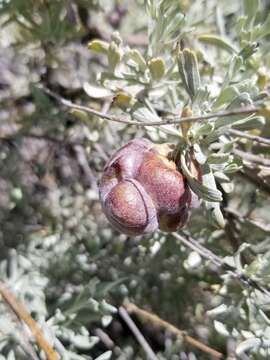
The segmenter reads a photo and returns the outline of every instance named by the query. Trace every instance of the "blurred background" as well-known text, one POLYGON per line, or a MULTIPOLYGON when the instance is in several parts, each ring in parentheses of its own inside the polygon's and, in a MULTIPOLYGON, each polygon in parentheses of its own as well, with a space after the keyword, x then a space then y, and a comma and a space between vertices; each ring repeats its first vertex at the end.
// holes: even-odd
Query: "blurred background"
MULTIPOLYGON (((38 0, 1 0, 0 6, 0 277, 26 306, 62 359, 136 359, 147 359, 143 349, 118 313, 119 306, 127 299, 141 308, 150 311, 225 355, 226 359, 268 359, 270 342, 269 297, 242 285, 196 253, 186 248, 173 236, 158 232, 149 236, 131 238, 112 229, 102 212, 98 196, 98 183, 103 168, 111 153, 133 137, 146 137, 155 142, 165 141, 167 136, 155 129, 138 128, 111 122, 83 113, 72 111, 42 90, 42 86, 75 103, 89 106, 100 111, 114 112, 112 95, 106 96, 97 83, 97 75, 107 70, 107 60, 86 48, 88 42, 94 39, 110 41, 112 33, 118 31, 125 45, 144 52, 149 41, 147 33, 148 18, 142 1, 38 0)), ((193 212, 185 233, 213 251, 221 258, 227 256, 240 272, 246 263, 250 274, 267 285, 270 273, 269 252, 270 197, 269 167, 251 163, 233 176, 234 192, 224 196, 225 229, 219 229, 211 222, 205 209, 201 208, 193 212)), ((224 33, 228 33, 243 10, 242 4, 234 1, 197 1, 182 0, 176 4, 194 20, 195 29, 202 29, 206 32, 215 32, 218 26, 224 26, 224 33)), ((212 359, 211 355, 200 351, 163 328, 134 315, 133 318, 159 359, 185 360, 212 359)), ((30 333, 25 341, 25 333, 5 302, 0 302, 0 359, 30 359, 29 346, 37 353, 38 359, 44 358, 30 333)), ((215 84, 215 75, 223 72, 228 60, 220 51, 212 52, 205 47, 206 58, 202 58, 204 74, 215 84), (213 71, 216 58, 220 60, 220 71, 213 71)), ((269 65, 269 42, 266 38, 264 47, 265 65, 269 65)), ((263 1, 261 13, 265 19, 270 10, 269 2, 263 1)), ((269 154, 269 147, 255 148, 254 153, 269 154)), ((269 126, 265 125, 263 136, 269 136, 269 126)))

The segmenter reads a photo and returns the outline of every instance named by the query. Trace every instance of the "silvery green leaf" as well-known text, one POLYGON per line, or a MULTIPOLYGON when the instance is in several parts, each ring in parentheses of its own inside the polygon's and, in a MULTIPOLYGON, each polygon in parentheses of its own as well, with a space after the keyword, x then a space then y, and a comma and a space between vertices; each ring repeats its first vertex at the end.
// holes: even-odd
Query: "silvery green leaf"
POLYGON ((185 158, 183 154, 181 156, 181 165, 183 172, 187 178, 189 184, 192 190, 201 198, 207 201, 214 202, 218 202, 222 201, 222 195, 220 191, 212 187, 209 187, 203 184, 202 184, 197 180, 194 177, 190 172, 186 164, 185 158))
POLYGON ((242 57, 237 55, 233 55, 232 59, 231 59, 229 67, 223 83, 223 88, 227 87, 235 75, 240 69, 243 63, 242 57))
POLYGON ((98 39, 95 39, 88 43, 88 48, 93 51, 98 52, 96 53, 106 54, 108 53, 109 45, 110 44, 106 42, 98 39))
POLYGON ((161 79, 164 76, 165 72, 165 63, 163 59, 159 57, 155 58, 153 58, 148 62, 148 66, 151 74, 152 79, 157 81, 161 79))
POLYGON ((98 99, 100 98, 104 98, 112 95, 112 93, 107 89, 106 88, 92 85, 90 83, 86 82, 83 83, 83 88, 86 93, 89 97, 98 99))
POLYGON ((230 182, 229 183, 225 182, 220 182, 221 187, 223 188, 224 192, 228 194, 232 192, 234 189, 234 183, 230 182))
POLYGON ((222 152, 227 153, 231 153, 233 149, 235 141, 235 140, 231 141, 230 141, 226 143, 222 146, 222 152))
POLYGON ((257 12, 259 8, 259 0, 245 0, 243 1, 244 7, 244 12, 247 17, 247 21, 246 25, 250 25, 252 24, 252 20, 256 17, 257 12))
POLYGON ((194 251, 190 253, 188 257, 185 261, 184 263, 184 267, 188 270, 191 269, 195 269, 199 267, 202 261, 202 259, 200 255, 196 252, 194 251))
POLYGON ((225 182, 229 183, 227 182, 230 182, 230 178, 222 172, 218 172, 218 171, 214 173, 215 178, 219 181, 225 182))
MULTIPOLYGON (((217 191, 220 195, 221 200, 218 201, 222 201, 222 193, 218 190, 217 189, 215 178, 213 174, 209 165, 205 163, 202 167, 203 176, 202 174, 202 176, 203 184, 207 186, 207 188, 211 188, 213 190, 217 191)), ((222 229, 225 225, 224 219, 221 211, 219 202, 211 200, 209 200, 205 203, 206 207, 206 208, 210 210, 214 219, 222 229)))
POLYGON ((146 70, 147 66, 146 62, 144 58, 138 50, 134 49, 135 50, 129 50, 125 55, 127 59, 131 59, 138 67, 141 72, 144 72, 146 70))
MULTIPOLYGON (((253 102, 251 98, 249 93, 245 92, 243 92, 235 97, 227 107, 226 109, 228 110, 237 109, 240 107, 243 107, 248 105, 252 105, 253 102)), ((237 117, 242 116, 240 115, 236 115, 237 117)))
POLYGON ((224 126, 216 129, 202 140, 203 144, 206 144, 204 145, 210 144, 215 141, 221 136, 226 133, 227 133, 230 127, 231 126, 224 126))
POLYGON ((247 45, 239 52, 239 56, 240 56, 244 59, 242 60, 246 60, 251 56, 257 51, 258 45, 256 42, 252 42, 254 43, 251 43, 247 45))
POLYGON ((260 129, 264 127, 265 125, 265 118, 261 116, 255 116, 255 117, 243 119, 236 122, 231 126, 234 128, 240 130, 245 130, 260 129))
MULTIPOLYGON (((143 107, 138 107, 132 114, 132 118, 139 121, 143 122, 148 121, 161 121, 161 118, 155 113, 148 108, 141 106, 143 107)), ((153 127, 147 127, 147 131, 150 133, 157 133, 157 131, 160 131, 170 135, 175 136, 176 136, 179 141, 180 135, 179 131, 172 126, 170 125, 162 125, 157 129, 153 127)))
POLYGON ((251 98, 254 100, 256 99, 259 94, 257 85, 256 84, 253 78, 251 78, 242 81, 235 85, 234 85, 237 89, 239 93, 238 95, 244 93, 249 93, 251 98))
POLYGON ((184 49, 183 51, 179 51, 178 56, 178 67, 179 71, 183 84, 191 99, 193 100, 197 92, 200 87, 200 77, 198 68, 197 57, 195 52, 189 49, 184 49))
MULTIPOLYGON (((171 15, 171 22, 170 20, 164 30, 164 36, 167 37, 174 35, 175 32, 179 31, 185 19, 185 15, 180 12, 172 14, 171 15)), ((170 17, 170 14, 169 15, 170 17)))
POLYGON ((210 92, 209 89, 206 87, 208 86, 202 87, 201 85, 201 87, 197 89, 196 95, 194 99, 193 100, 193 109, 198 108, 198 110, 201 110, 202 106, 205 102, 206 104, 209 99, 210 92))
POLYGON ((223 89, 222 90, 219 95, 215 101, 213 105, 216 109, 217 108, 224 104, 231 102, 235 97, 239 95, 239 91, 236 86, 229 86, 223 89))
POLYGON ((111 35, 111 41, 115 42, 118 46, 122 45, 123 41, 123 39, 121 37, 119 32, 118 31, 114 31, 111 35))
POLYGON ((198 144, 194 144, 194 154, 195 158, 198 162, 199 164, 203 164, 205 163, 207 159, 205 155, 198 144))
POLYGON ((245 269, 245 274, 249 275, 247 276, 252 276, 256 275, 256 277, 262 277, 270 279, 269 278, 270 272, 269 253, 269 252, 264 255, 261 255, 255 258, 245 269))
POLYGON ((229 307, 225 304, 222 304, 218 306, 210 310, 209 310, 206 312, 208 316, 212 317, 216 317, 216 316, 224 313, 227 312, 228 308, 229 307))
POLYGON ((212 132, 214 128, 214 124, 209 122, 210 123, 206 123, 196 128, 194 126, 191 131, 194 139, 196 139, 200 137, 201 136, 206 135, 212 132))
POLYGON ((153 122, 157 121, 161 121, 160 117, 155 113, 154 113, 148 109, 150 108, 144 107, 140 107, 134 111, 132 115, 132 117, 136 120, 144 122, 147 121, 153 121, 153 122))
POLYGON ((100 311, 101 309, 103 313, 106 314, 116 313, 117 312, 117 308, 108 303, 104 300, 102 300, 100 304, 100 311))
POLYGON ((99 338, 97 337, 77 334, 72 337, 72 342, 76 348, 81 349, 87 350, 92 348, 94 346, 99 342, 99 338))
POLYGON ((229 161, 230 159, 230 155, 225 153, 212 153, 207 159, 207 163, 210 164, 221 164, 229 161))
POLYGON ((113 318, 111 315, 105 315, 101 318, 101 322, 103 327, 107 327, 111 322, 113 318))
POLYGON ((214 190, 204 185, 203 185, 193 178, 188 178, 188 182, 192 190, 201 198, 206 201, 213 202, 218 202, 222 201, 222 196, 219 190, 214 190))
POLYGON ((252 100, 249 94, 250 93, 244 92, 234 98, 231 102, 226 109, 228 110, 245 106, 250 105, 252 104, 252 100))
POLYGON ((94 359, 97 360, 109 360, 111 358, 112 352, 113 351, 106 351, 106 352, 94 359))
POLYGON ((16 360, 15 354, 13 350, 11 350, 11 352, 10 350, 6 359, 9 360, 16 360))
POLYGON ((231 44, 229 40, 217 35, 207 34, 203 35, 199 35, 198 38, 199 41, 212 45, 213 45, 219 48, 227 51, 230 53, 236 53, 237 51, 233 45, 231 44))
POLYGON ((92 298, 91 297, 88 301, 89 307, 92 310, 90 311, 97 312, 99 311, 99 302, 92 298))
POLYGON ((236 354, 239 355, 243 354, 244 353, 249 350, 256 348, 261 344, 261 340, 258 338, 254 337, 243 341, 236 347, 236 354))
MULTIPOLYGON (((247 93, 242 93, 233 99, 231 103, 227 106, 226 110, 233 110, 233 109, 242 107, 252 105, 252 99, 251 99, 249 94, 247 93)), ((214 124, 215 124, 215 129, 217 129, 221 127, 231 125, 235 122, 243 118, 247 118, 251 116, 249 115, 248 117, 245 113, 244 115, 238 114, 240 115, 236 115, 230 116, 217 118, 214 124)))
POLYGON ((270 34, 270 15, 269 13, 265 21, 262 25, 258 25, 253 31, 252 36, 253 34, 253 40, 256 41, 257 41, 270 34))
POLYGON ((223 171, 224 171, 224 173, 228 174, 236 172, 240 170, 241 170, 242 166, 243 165, 235 162, 232 163, 225 167, 223 171))
POLYGON ((237 20, 235 28, 236 28, 237 33, 242 33, 244 32, 244 28, 246 24, 247 20, 247 16, 241 15, 243 16, 239 16, 237 20))
POLYGON ((222 322, 215 320, 214 321, 214 326, 217 332, 223 336, 227 337, 227 336, 231 335, 230 334, 226 327, 222 322))
POLYGON ((107 54, 109 67, 111 72, 114 73, 116 66, 120 63, 121 57, 120 49, 119 48, 116 44, 115 42, 111 42, 110 46, 109 47, 108 52, 107 54))
POLYGON ((224 228, 225 227, 225 223, 223 215, 220 209, 220 204, 218 203, 212 203, 212 209, 211 207, 212 213, 212 215, 214 219, 220 228, 224 228))

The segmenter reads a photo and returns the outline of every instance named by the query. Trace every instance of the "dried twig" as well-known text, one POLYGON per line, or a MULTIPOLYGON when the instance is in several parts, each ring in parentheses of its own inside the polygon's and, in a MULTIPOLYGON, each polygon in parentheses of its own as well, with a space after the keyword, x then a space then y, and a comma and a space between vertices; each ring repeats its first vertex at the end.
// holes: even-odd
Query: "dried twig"
POLYGON ((157 356, 155 354, 148 343, 145 339, 136 325, 129 315, 126 309, 122 306, 119 309, 119 313, 122 318, 128 326, 147 355, 150 360, 158 360, 157 356))
POLYGON ((237 173, 242 176, 246 181, 247 179, 255 185, 258 189, 270 194, 270 184, 268 180, 260 175, 257 165, 249 164, 245 163, 247 164, 244 164, 244 168, 237 173))
POLYGON ((211 251, 206 248, 200 244, 190 236, 183 232, 184 236, 177 233, 173 233, 174 237, 181 241, 185 246, 200 254, 204 258, 210 261, 214 264, 219 268, 223 270, 228 274, 239 281, 246 286, 250 287, 250 288, 258 290, 267 295, 270 296, 270 290, 256 281, 248 277, 244 274, 239 271, 236 267, 230 265, 211 251))
POLYGON ((77 144, 73 146, 74 151, 76 155, 77 161, 83 172, 88 182, 90 187, 96 191, 98 191, 97 183, 96 178, 93 173, 89 165, 87 157, 83 146, 77 144))
POLYGON ((245 161, 262 165, 266 166, 270 166, 270 159, 262 158, 264 157, 259 156, 246 152, 243 151, 235 148, 234 153, 239 156, 245 161))
POLYGON ((28 326, 36 340, 36 341, 39 346, 44 352, 46 355, 48 360, 59 360, 60 358, 58 354, 55 351, 50 345, 46 339, 42 331, 39 326, 31 316, 25 308, 24 305, 19 302, 9 289, 8 290, 4 283, 0 281, 0 294, 5 301, 10 307, 14 312, 18 318, 25 322, 28 326))
POLYGON ((232 116, 237 115, 257 113, 261 111, 261 107, 249 107, 226 111, 216 112, 204 115, 188 117, 182 118, 176 115, 169 119, 165 119, 161 121, 151 122, 130 121, 127 117, 117 117, 113 115, 95 110, 89 107, 81 105, 78 105, 62 97, 49 89, 44 87, 40 87, 40 89, 63 105, 69 108, 89 113, 89 114, 97 116, 107 120, 119 123, 130 125, 134 125, 143 127, 152 126, 158 126, 174 124, 179 124, 185 122, 201 122, 212 118, 232 116))
POLYGON ((233 129, 232 129, 228 131, 230 134, 235 136, 248 139, 258 143, 266 145, 270 145, 270 139, 269 139, 254 135, 251 135, 241 131, 233 129))
POLYGON ((223 354, 217 351, 195 339, 173 325, 157 316, 157 315, 145 310, 141 309, 134 304, 128 302, 123 304, 129 313, 134 313, 145 321, 150 322, 158 326, 166 329, 178 337, 182 339, 187 343, 208 354, 218 359, 222 359, 224 358, 223 354))
POLYGON ((30 337, 31 337, 30 333, 26 331, 25 325, 21 319, 15 314, 8 304, 5 304, 5 306, 10 313, 12 320, 14 320, 19 331, 19 335, 18 338, 21 346, 25 352, 29 357, 32 360, 39 360, 39 359, 32 344, 31 343, 30 337))
POLYGON ((115 345, 115 344, 112 339, 108 336, 108 334, 104 332, 101 328, 98 328, 94 330, 94 333, 101 341, 106 347, 106 348, 110 350, 114 349, 115 345))
POLYGON ((261 230, 265 232, 270 233, 270 226, 257 221, 250 218, 246 216, 244 216, 240 213, 234 209, 228 207, 223 210, 225 211, 241 222, 245 222, 245 221, 255 226, 261 230))

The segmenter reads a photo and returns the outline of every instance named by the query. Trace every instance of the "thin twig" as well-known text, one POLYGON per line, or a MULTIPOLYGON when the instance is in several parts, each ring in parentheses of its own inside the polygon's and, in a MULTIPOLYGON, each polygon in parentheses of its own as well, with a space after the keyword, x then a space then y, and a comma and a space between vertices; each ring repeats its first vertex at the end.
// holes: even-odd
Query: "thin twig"
POLYGON ((114 349, 115 345, 115 344, 112 339, 108 336, 108 334, 104 332, 101 328, 98 328, 94 330, 94 333, 101 341, 106 347, 106 348, 110 350, 114 349))
POLYGON ((246 152, 243 151, 235 148, 234 153, 239 156, 245 161, 249 162, 254 163, 265 166, 270 166, 270 159, 262 158, 264 157, 259 156, 246 152))
POLYGON ((19 341, 21 346, 25 352, 31 359, 32 360, 39 360, 39 359, 32 344, 31 345, 30 337, 30 333, 26 331, 25 325, 21 319, 15 314, 8 304, 4 304, 9 311, 12 318, 16 323, 16 325, 19 331, 19 341))
POLYGON ((94 335, 96 335, 104 345, 107 349, 112 350, 115 355, 115 356, 119 357, 120 356, 124 356, 124 354, 120 347, 116 345, 112 339, 111 339, 107 333, 100 328, 98 328, 94 330, 94 335))
POLYGON ((262 224, 262 223, 252 219, 246 216, 243 216, 242 214, 235 210, 227 207, 227 208, 224 209, 224 211, 230 214, 241 222, 247 222, 255 226, 261 230, 268 233, 270 232, 270 226, 266 224, 262 224))
POLYGON ((246 180, 247 179, 255 185, 258 190, 268 193, 266 194, 270 194, 270 185, 268 181, 263 177, 261 176, 257 166, 254 166, 254 164, 246 164, 248 163, 244 164, 244 168, 237 173, 246 180))
POLYGON ((270 139, 269 139, 254 135, 251 135, 241 131, 233 129, 230 129, 229 132, 232 135, 237 136, 239 137, 248 139, 261 144, 270 145, 270 139))
POLYGON ((207 120, 212 118, 223 117, 238 115, 257 113, 262 110, 260 107, 249 107, 226 111, 216 112, 204 115, 188 117, 182 118, 176 115, 173 118, 160 121, 149 122, 131 121, 126 117, 117 117, 113 115, 95 110, 89 107, 81 105, 78 105, 62 97, 49 89, 44 87, 40 87, 40 89, 63 105, 73 109, 89 113, 89 114, 97 116, 107 120, 119 123, 130 125, 134 125, 142 127, 153 126, 158 126, 174 124, 179 124, 185 122, 199 122, 207 120))
POLYGON ((123 304, 129 313, 134 313, 140 317, 145 321, 153 323, 158 326, 166 329, 178 337, 182 339, 187 343, 208 354, 218 359, 224 358, 224 355, 221 353, 204 344, 190 336, 170 323, 162 319, 155 314, 145 310, 139 308, 139 307, 132 303, 127 302, 127 303, 123 304))
POLYGON ((97 183, 96 178, 93 173, 91 168, 89 165, 87 157, 83 146, 81 145, 74 145, 73 148, 76 155, 77 161, 83 172, 85 176, 90 187, 96 191, 98 191, 97 183))
POLYGON ((18 317, 26 323, 34 336, 39 347, 43 350, 46 355, 48 360, 58 360, 60 359, 59 355, 55 352, 46 339, 41 329, 34 319, 31 316, 25 308, 24 305, 19 302, 9 289, 8 290, 4 283, 0 281, 0 293, 2 297, 18 317))
POLYGON ((136 325, 129 315, 126 309, 122 306, 119 309, 119 313, 122 318, 128 326, 129 328, 132 332, 139 343, 140 344, 150 360, 158 360, 157 356, 155 354, 148 343, 145 339, 136 325))
POLYGON ((258 290, 267 295, 270 296, 270 290, 253 279, 251 279, 244 274, 239 271, 236 267, 232 266, 227 263, 221 258, 216 255, 208 249, 204 247, 191 237, 192 236, 187 235, 183 232, 186 237, 177 233, 173 233, 173 236, 182 242, 183 244, 199 254, 204 258, 210 261, 218 267, 223 270, 228 274, 239 281, 246 286, 250 287, 254 289, 258 290))

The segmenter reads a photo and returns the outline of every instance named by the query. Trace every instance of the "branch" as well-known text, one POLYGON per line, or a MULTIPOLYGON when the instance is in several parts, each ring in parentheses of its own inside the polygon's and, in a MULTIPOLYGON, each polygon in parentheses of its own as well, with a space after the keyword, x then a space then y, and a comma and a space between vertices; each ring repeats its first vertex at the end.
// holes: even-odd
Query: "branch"
POLYGON ((248 163, 244 164, 244 168, 237 173, 246 180, 248 179, 248 180, 256 186, 256 188, 267 193, 269 196, 270 192, 270 185, 268 181, 263 177, 262 177, 258 171, 258 167, 256 166, 255 168, 254 164, 246 164, 248 163))
POLYGON ((0 294, 2 297, 14 312, 18 318, 24 321, 28 326, 36 340, 36 341, 39 346, 44 352, 46 355, 48 360, 59 360, 60 358, 59 356, 53 349, 47 341, 41 329, 34 319, 31 316, 26 309, 23 304, 20 303, 12 293, 5 285, 1 280, 0 283, 0 294))
POLYGON ((253 279, 251 279, 244 274, 239 271, 236 267, 232 266, 227 263, 221 258, 216 255, 211 251, 206 248, 200 244, 195 240, 188 235, 184 233, 185 237, 177 233, 173 233, 173 236, 179 240, 187 247, 200 254, 204 258, 210 261, 218 267, 225 271, 228 274, 250 288, 258 290, 267 295, 270 296, 270 290, 253 279))
POLYGON ((134 335, 137 340, 144 350, 146 354, 150 360, 158 360, 157 356, 155 354, 151 348, 148 343, 143 336, 134 322, 129 315, 126 309, 122 306, 119 309, 119 313, 134 335))
POLYGON ((237 115, 257 113, 261 111, 261 107, 251 107, 241 108, 233 110, 227 111, 216 112, 204 115, 188 117, 181 118, 181 117, 176 115, 171 119, 153 122, 149 122, 131 121, 126 117, 122 117, 120 118, 110 114, 98 111, 86 106, 76 104, 64 98, 47 88, 40 86, 39 88, 47 94, 56 100, 61 104, 69 108, 74 109, 88 113, 102 118, 106 120, 129 125, 134 125, 142 127, 153 126, 158 126, 174 124, 180 124, 184 122, 201 122, 212 118, 232 116, 237 115))
POLYGON ((239 156, 244 160, 248 162, 254 163, 265 166, 270 166, 270 159, 263 158, 263 157, 252 154, 235 148, 234 153, 239 156))
POLYGON ((113 340, 109 337, 107 333, 106 333, 100 328, 96 328, 93 333, 95 334, 106 347, 107 349, 112 350, 115 348, 115 344, 113 340))
POLYGON ((224 358, 223 354, 217 351, 195 339, 173 325, 157 316, 157 315, 142 309, 141 309, 134 304, 128 302, 123 304, 129 313, 134 313, 141 318, 147 322, 151 322, 161 327, 166 329, 178 337, 182 339, 187 343, 208 354, 218 359, 222 359, 224 358))
POLYGON ((229 130, 229 132, 232 135, 248 139, 258 143, 268 145, 270 146, 270 139, 269 139, 254 135, 251 135, 241 131, 233 129, 229 130))
POLYGON ((8 310, 9 311, 12 318, 16 323, 17 329, 18 327, 19 333, 18 339, 19 341, 21 346, 27 355, 30 356, 31 360, 40 360, 37 355, 33 346, 30 340, 31 340, 31 335, 27 329, 26 330, 25 325, 23 322, 13 311, 8 304, 5 304, 5 306, 8 310))
POLYGON ((262 223, 252 219, 246 216, 243 216, 242 214, 235 210, 227 207, 223 210, 228 213, 241 222, 245 222, 245 221, 255 226, 261 230, 265 232, 270 233, 270 226, 266 224, 262 224, 262 223))

